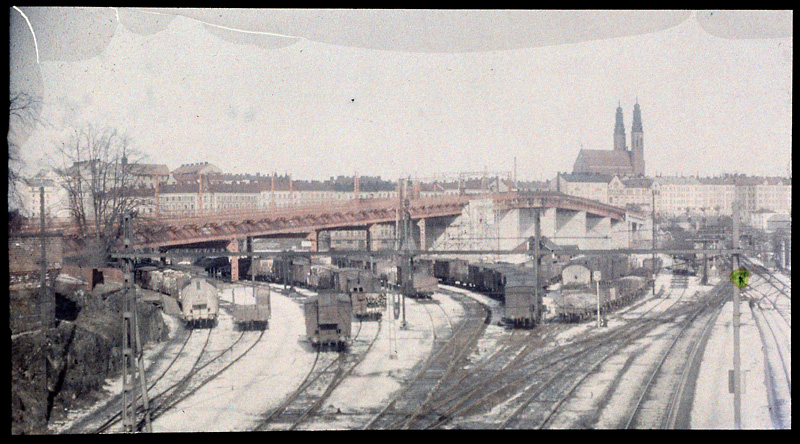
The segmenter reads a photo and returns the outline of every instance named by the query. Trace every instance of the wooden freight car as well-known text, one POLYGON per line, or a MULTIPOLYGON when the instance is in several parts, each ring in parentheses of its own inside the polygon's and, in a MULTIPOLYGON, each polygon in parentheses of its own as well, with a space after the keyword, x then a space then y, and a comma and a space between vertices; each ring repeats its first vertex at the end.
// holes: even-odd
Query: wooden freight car
POLYGON ((263 329, 267 327, 269 319, 271 315, 270 294, 269 287, 263 287, 262 286, 247 288, 232 288, 232 312, 233 322, 238 325, 242 329, 263 329))
POLYGON ((336 265, 312 264, 309 267, 309 271, 307 279, 307 284, 309 288, 317 290, 329 290, 335 288, 336 275, 340 269, 336 265))
POLYGON ((368 270, 352 268, 345 268, 337 270, 336 277, 337 288, 340 292, 347 293, 352 293, 356 292, 365 293, 372 293, 376 291, 380 288, 380 284, 378 280, 372 272, 368 270))
POLYGON ((469 265, 467 261, 462 259, 444 259, 434 261, 434 276, 441 282, 445 284, 454 285, 467 286, 469 278, 469 265))
POLYGON ((345 349, 351 333, 352 319, 352 305, 348 295, 337 291, 322 291, 316 296, 310 297, 304 304, 307 338, 315 348, 333 348, 341 351, 345 349))
POLYGON ((513 326, 528 328, 533 327, 541 322, 541 312, 542 300, 540 291, 538 299, 536 296, 536 285, 533 270, 516 267, 507 267, 502 270, 504 278, 504 318, 508 320, 513 326))

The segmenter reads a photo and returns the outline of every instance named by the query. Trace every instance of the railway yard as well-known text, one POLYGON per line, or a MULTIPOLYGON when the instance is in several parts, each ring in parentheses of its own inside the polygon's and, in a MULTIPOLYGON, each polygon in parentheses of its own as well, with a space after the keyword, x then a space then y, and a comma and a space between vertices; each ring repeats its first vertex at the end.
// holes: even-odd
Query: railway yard
MULTIPOLYGON (((703 286, 698 276, 678 275, 663 267, 655 279, 655 291, 644 292, 623 307, 603 311, 602 327, 592 318, 576 324, 558 321, 552 304, 558 293, 550 290, 543 298, 544 314, 535 328, 512 328, 503 318, 503 303, 471 289, 441 284, 431 298, 400 298, 389 292, 379 316, 354 318, 344 350, 314 346, 308 336, 303 307, 318 294, 311 289, 258 281, 219 283, 219 311, 213 328, 185 328, 178 312, 162 314, 170 329, 168 340, 149 345, 144 351, 152 431, 159 432, 409 429, 716 429, 733 427, 733 395, 729 393, 727 373, 731 366, 731 283, 714 276, 703 286), (266 329, 240 329, 233 317, 234 296, 249 288, 269 288, 271 311, 266 329)), ((791 429, 791 276, 748 261, 753 277, 741 297, 742 427, 749 429, 791 429)), ((51 433, 121 433, 121 378, 106 380, 106 396, 91 407, 69 412, 65 419, 49 424, 51 433)))

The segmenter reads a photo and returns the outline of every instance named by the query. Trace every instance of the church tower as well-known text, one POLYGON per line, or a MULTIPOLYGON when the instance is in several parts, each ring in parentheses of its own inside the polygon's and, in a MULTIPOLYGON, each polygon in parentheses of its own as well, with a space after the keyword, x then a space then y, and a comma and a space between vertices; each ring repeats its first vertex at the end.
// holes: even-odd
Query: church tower
POLYGON ((623 120, 623 112, 620 103, 618 106, 616 113, 616 121, 614 135, 614 151, 626 151, 626 138, 624 125, 623 120))
POLYGON ((643 144, 643 132, 640 106, 637 100, 634 106, 633 115, 633 121, 631 135, 631 162, 634 175, 645 175, 645 166, 643 144))

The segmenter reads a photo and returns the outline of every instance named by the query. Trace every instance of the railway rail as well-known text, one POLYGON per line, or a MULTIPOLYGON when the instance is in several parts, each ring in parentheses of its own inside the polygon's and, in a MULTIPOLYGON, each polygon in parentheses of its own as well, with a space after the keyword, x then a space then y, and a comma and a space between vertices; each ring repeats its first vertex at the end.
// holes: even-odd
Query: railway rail
MULTIPOLYGON (((438 337, 434 344, 434 351, 411 380, 407 382, 403 389, 399 390, 381 411, 376 414, 363 428, 367 429, 403 429, 412 427, 414 418, 422 412, 421 408, 444 382, 448 380, 459 366, 463 365, 463 360, 466 354, 471 351, 484 330, 491 316, 491 310, 485 305, 454 292, 450 293, 465 307, 465 316, 457 327, 449 323, 451 334, 445 338, 438 337), (420 399, 424 400, 420 405, 420 399)), ((431 316, 432 330, 436 328, 431 316)))
MULTIPOLYGON (((709 338, 712 328, 724 304, 724 296, 717 295, 706 300, 702 309, 692 312, 681 324, 680 329, 662 355, 658 363, 652 371, 637 400, 625 426, 626 429, 637 428, 652 428, 674 429, 679 417, 678 413, 684 398, 692 367, 696 368, 699 364, 697 360, 700 356, 699 352, 709 338), (702 315, 706 316, 705 321, 698 327, 695 320, 702 315), (677 356, 688 356, 687 360, 667 361, 677 356)), ((717 286, 713 291, 720 294, 725 287, 717 286)))
POLYGON ((304 423, 311 419, 333 392, 352 372, 365 358, 379 337, 381 324, 379 319, 378 324, 374 337, 356 349, 355 345, 362 329, 363 321, 360 321, 358 329, 352 340, 354 344, 346 351, 338 352, 334 359, 319 359, 323 356, 328 357, 330 354, 318 349, 311 368, 297 389, 278 406, 269 413, 256 427, 255 431, 276 430, 296 430, 304 423))
MULTIPOLYGON (((554 385, 558 376, 566 373, 579 362, 598 350, 608 347, 609 339, 631 335, 630 330, 627 335, 620 329, 610 334, 594 336, 570 343, 570 352, 564 356, 564 348, 544 351, 537 346, 550 339, 537 330, 528 333, 533 336, 543 335, 536 345, 531 344, 529 349, 524 348, 506 356, 514 356, 513 360, 503 365, 498 359, 484 360, 475 368, 484 367, 484 371, 477 370, 466 375, 465 379, 459 381, 455 393, 451 392, 446 396, 435 397, 431 402, 427 403, 422 411, 427 415, 427 422, 422 422, 418 417, 415 428, 432 428, 444 426, 456 417, 463 417, 476 413, 484 412, 505 402, 520 402, 519 393, 524 393, 523 397, 528 400, 523 400, 516 410, 500 427, 511 427, 515 416, 520 414, 548 385, 554 385), (531 377, 545 379, 545 383, 539 383, 538 392, 530 383, 531 377)), ((675 306, 680 299, 661 299, 628 325, 639 332, 640 337, 659 323, 659 319, 648 319, 646 315, 657 307, 670 301, 675 306)), ((548 327, 566 328, 561 324, 552 324, 548 327)), ((488 424, 478 424, 482 429, 488 424)), ((492 358, 497 358, 499 354, 493 354, 492 358)), ((469 425, 460 422, 459 426, 469 425)))
MULTIPOLYGON (((107 423, 118 421, 121 413, 122 394, 116 394, 101 408, 87 416, 80 419, 62 433, 67 434, 72 434, 79 433, 87 428, 92 421, 96 421, 98 417, 108 416, 95 432, 99 432, 108 428, 107 423)), ((195 330, 188 330, 180 344, 178 349, 164 370, 161 371, 160 375, 154 378, 147 377, 152 381, 148 388, 148 391, 153 388, 158 381, 162 379, 182 355, 187 345, 195 330)), ((170 347, 165 345, 152 359, 153 362, 158 361, 160 357, 164 355, 170 347)), ((155 364, 151 364, 146 371, 150 372, 155 364)), ((139 394, 135 402, 139 402, 141 395, 139 394)))
MULTIPOLYGON (((197 366, 201 359, 209 342, 211 334, 211 330, 203 330, 206 334, 200 338, 202 345, 191 367, 181 379, 155 395, 150 397, 150 408, 152 413, 156 405, 155 403, 157 399, 167 393, 176 389, 191 377, 192 373, 197 366)), ((93 432, 99 434, 110 430, 122 420, 120 411, 107 420, 93 432)), ((151 389, 163 379, 167 372, 163 372, 159 377, 154 380, 148 388, 148 394, 151 389)), ((178 355, 170 362, 170 367, 177 361, 178 355)), ((144 413, 140 407, 136 410, 136 414, 144 413)), ((135 401, 138 403, 141 397, 140 393, 135 401)), ((194 350, 197 348, 189 346, 189 350, 194 350)), ((189 338, 196 336, 198 336, 193 334, 189 338)), ((150 419, 155 419, 152 415, 150 419)))

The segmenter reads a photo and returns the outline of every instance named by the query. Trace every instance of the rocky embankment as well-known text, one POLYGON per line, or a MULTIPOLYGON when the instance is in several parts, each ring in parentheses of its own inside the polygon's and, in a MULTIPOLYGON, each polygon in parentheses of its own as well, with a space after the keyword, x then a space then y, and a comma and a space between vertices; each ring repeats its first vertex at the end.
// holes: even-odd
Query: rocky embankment
MULTIPOLYGON (((48 422, 62 417, 68 409, 90 404, 103 394, 104 379, 120 372, 120 346, 122 342, 122 292, 119 285, 101 284, 91 291, 56 287, 56 312, 57 326, 44 332, 41 329, 11 334, 11 434, 46 434, 48 422)), ((167 339, 168 332, 159 309, 150 303, 138 303, 139 328, 143 343, 167 339)), ((18 311, 14 309, 15 302, 34 297, 38 289, 10 289, 12 314, 18 311)))

